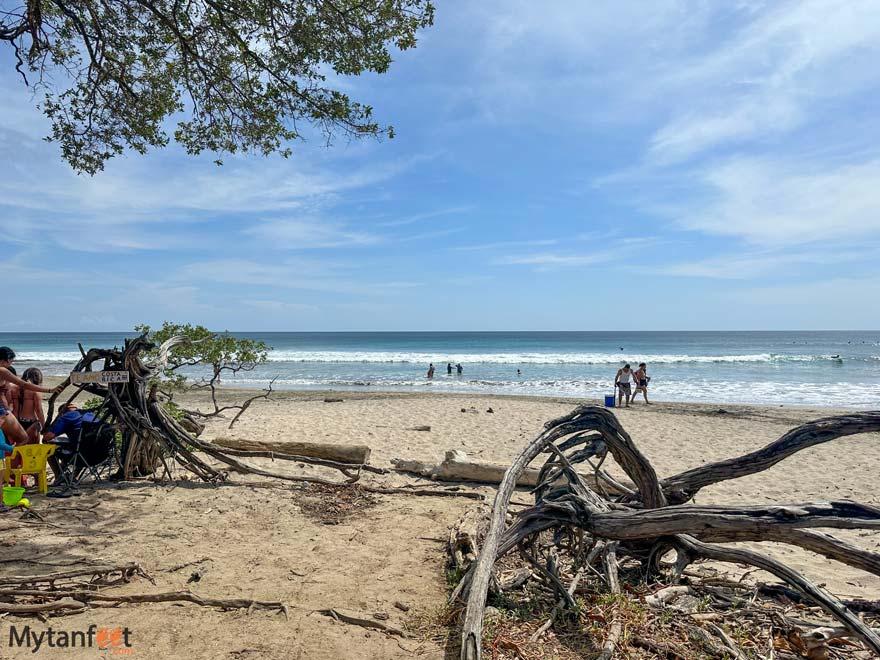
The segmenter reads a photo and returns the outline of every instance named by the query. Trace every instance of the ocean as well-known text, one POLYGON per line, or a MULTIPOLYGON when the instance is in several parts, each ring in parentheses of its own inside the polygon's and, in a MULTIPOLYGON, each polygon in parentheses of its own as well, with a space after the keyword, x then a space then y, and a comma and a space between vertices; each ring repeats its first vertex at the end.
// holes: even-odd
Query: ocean
MULTIPOLYGON (((274 376, 276 389, 393 390, 577 397, 592 400, 613 392, 613 378, 619 366, 646 361, 651 378, 649 396, 656 401, 672 401, 831 406, 880 408, 880 331, 838 331, 830 332, 480 332, 236 333, 263 341, 273 348, 268 363, 251 372, 228 378, 225 385, 260 389, 274 376), (464 373, 447 375, 447 364, 462 363, 464 373), (432 382, 425 374, 431 361, 437 368, 432 382)), ((52 375, 65 375, 78 358, 77 341, 87 348, 119 345, 133 333, 0 333, 0 343, 16 350, 18 370, 35 365, 52 375)))

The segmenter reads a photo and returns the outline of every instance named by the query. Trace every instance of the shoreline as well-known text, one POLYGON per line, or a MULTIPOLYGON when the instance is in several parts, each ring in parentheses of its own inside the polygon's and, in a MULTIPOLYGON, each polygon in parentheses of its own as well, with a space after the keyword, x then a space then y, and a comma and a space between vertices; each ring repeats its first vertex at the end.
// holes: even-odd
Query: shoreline
MULTIPOLYGON (((514 394, 484 392, 431 391, 371 388, 367 389, 302 388, 298 389, 272 389, 272 401, 301 401, 322 400, 329 397, 357 400, 400 398, 429 399, 436 397, 449 399, 464 398, 566 404, 573 405, 591 404, 604 407, 604 401, 601 397, 587 398, 560 395, 514 394)), ((722 408, 731 414, 755 409, 777 411, 789 409, 801 413, 815 411, 823 416, 836 412, 841 413, 852 411, 880 410, 880 401, 874 406, 859 406, 823 405, 792 403, 781 404, 773 403, 737 403, 722 401, 688 401, 653 399, 649 407, 640 398, 639 402, 631 405, 630 410, 637 410, 673 412, 677 411, 701 413, 706 414, 722 408)), ((220 385, 216 390, 223 400, 244 400, 262 391, 262 388, 220 385)), ((193 390, 173 394, 175 399, 195 400, 208 399, 202 392, 193 390)), ((57 376, 46 376, 44 386, 53 387, 62 382, 64 378, 57 376)), ((92 396, 85 393, 76 398, 81 401, 92 396)), ((610 410, 622 410, 616 406, 610 410)))

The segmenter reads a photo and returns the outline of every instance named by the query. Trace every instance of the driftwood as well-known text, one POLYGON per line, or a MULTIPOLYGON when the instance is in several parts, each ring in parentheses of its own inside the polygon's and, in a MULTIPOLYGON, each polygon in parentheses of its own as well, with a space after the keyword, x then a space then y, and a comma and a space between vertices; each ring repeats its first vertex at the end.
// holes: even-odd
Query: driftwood
MULTIPOLYGON (((299 454, 273 453, 271 457, 277 460, 321 465, 339 470, 345 477, 343 483, 312 476, 288 474, 265 469, 240 461, 241 455, 264 456, 266 450, 244 454, 244 450, 229 449, 201 439, 189 432, 163 405, 157 381, 171 350, 186 341, 183 337, 173 337, 158 347, 158 357, 150 362, 145 361, 144 354, 156 347, 141 336, 126 341, 123 349, 89 349, 74 368, 75 372, 90 372, 97 363, 103 371, 128 372, 129 382, 104 384, 91 383, 78 385, 74 396, 82 391, 104 398, 96 414, 99 420, 121 430, 123 437, 122 469, 126 478, 153 473, 160 465, 163 470, 162 476, 171 477, 171 466, 176 463, 202 480, 213 483, 226 480, 228 469, 282 480, 336 485, 357 481, 365 460, 345 461, 344 465, 331 464, 326 460, 299 454), (224 465, 226 469, 218 467, 217 463, 224 465)), ((52 419, 57 392, 48 401, 48 419, 52 419)), ((369 449, 357 453, 358 457, 368 458, 369 449)), ((70 386, 69 377, 61 385, 70 386)))
POLYGON ((173 602, 185 602, 224 610, 239 609, 250 611, 256 609, 276 610, 289 616, 288 606, 281 602, 236 598, 216 598, 204 597, 189 591, 181 591, 135 594, 116 594, 106 593, 112 588, 127 584, 138 578, 142 578, 155 585, 153 578, 136 563, 119 565, 98 566, 33 576, 9 576, 0 578, 0 612, 16 615, 57 616, 77 614, 91 608, 102 607, 115 607, 122 604, 173 602))
POLYGON ((402 637, 408 636, 404 631, 376 620, 365 617, 338 609, 332 608, 317 611, 319 613, 332 618, 337 621, 349 624, 382 631, 391 635, 402 637))
MULTIPOLYGON (((689 565, 704 560, 751 566, 771 573, 800 598, 818 606, 852 638, 880 656, 880 635, 835 596, 777 560, 751 550, 715 544, 733 541, 773 541, 794 545, 880 576, 880 554, 858 548, 818 529, 880 529, 880 508, 847 500, 773 506, 699 506, 689 503, 701 487, 762 471, 802 449, 843 436, 880 431, 880 412, 857 413, 823 419, 797 428, 757 452, 698 468, 661 480, 611 412, 599 407, 583 406, 545 425, 543 432, 523 449, 505 474, 495 498, 481 552, 454 592, 467 599, 462 626, 461 659, 476 660, 481 657, 482 622, 496 560, 514 551, 532 567, 546 588, 557 594, 560 607, 571 607, 571 577, 579 580, 584 568, 601 579, 615 598, 630 598, 637 589, 621 590, 618 584, 618 566, 625 564, 633 575, 652 577, 665 587, 646 599, 656 609, 685 594, 708 595, 731 603, 741 598, 721 595, 719 588, 688 573, 687 583, 677 586, 689 565), (540 469, 540 481, 534 489, 535 504, 522 510, 508 524, 510 500, 519 479, 541 453, 547 457, 540 469), (613 479, 600 469, 605 458, 612 458, 633 482, 614 493, 606 488, 613 479), (591 485, 575 468, 589 462, 597 479, 591 485), (660 559, 674 551, 675 564, 664 564, 660 559)), ((743 652, 724 630, 702 617, 702 626, 690 624, 688 635, 721 654, 744 658, 743 652)), ((611 658, 619 642, 621 627, 616 604, 606 619, 607 633, 599 657, 611 658)), ((639 638, 638 646, 671 653, 679 642, 639 638)), ((739 616, 768 610, 742 605, 739 616)), ((740 582, 723 587, 731 591, 746 589, 740 582)))
MULTIPOLYGON (((490 484, 499 484, 503 479, 507 468, 500 465, 474 462, 461 450, 448 450, 443 461, 438 464, 429 464, 421 461, 395 458, 391 460, 394 470, 415 474, 438 481, 451 482, 468 482, 490 484)), ((581 478, 594 487, 603 488, 616 494, 620 494, 629 490, 626 486, 609 481, 592 474, 582 474, 581 478)), ((531 468, 522 471, 515 482, 518 487, 535 487, 543 480, 541 470, 531 468)))
POLYGON ((362 445, 344 445, 286 441, 282 440, 271 442, 220 436, 210 441, 220 447, 237 450, 270 452, 275 455, 286 455, 323 459, 345 464, 368 464, 371 452, 370 446, 362 445))

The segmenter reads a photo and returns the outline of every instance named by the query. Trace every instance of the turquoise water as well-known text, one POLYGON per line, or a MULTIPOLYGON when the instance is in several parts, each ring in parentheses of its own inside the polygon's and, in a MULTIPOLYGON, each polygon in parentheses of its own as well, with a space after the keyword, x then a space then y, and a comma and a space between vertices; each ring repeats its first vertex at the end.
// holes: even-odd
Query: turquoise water
MULTIPOLYGON (((658 401, 683 401, 880 407, 880 332, 608 332, 246 333, 273 346, 269 363, 252 372, 225 381, 229 386, 260 387, 276 376, 276 387, 289 389, 386 390, 489 393, 594 398, 611 393, 614 374, 623 363, 647 362, 651 383, 650 394, 658 401), (445 373, 447 362, 463 364, 463 375, 445 373), (430 361, 437 367, 433 382, 424 377, 430 361)), ((127 333, 0 333, 0 345, 10 345, 19 355, 16 366, 35 365, 54 375, 66 374, 78 357, 77 341, 87 348, 120 345, 127 333)))

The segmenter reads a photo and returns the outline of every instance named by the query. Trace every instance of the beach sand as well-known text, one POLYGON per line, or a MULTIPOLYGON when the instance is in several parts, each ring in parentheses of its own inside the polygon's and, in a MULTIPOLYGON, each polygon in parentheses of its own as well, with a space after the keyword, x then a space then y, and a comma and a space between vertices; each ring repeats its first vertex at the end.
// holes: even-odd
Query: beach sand
MULTIPOLYGON (((338 524, 323 524, 307 511, 317 502, 308 491, 261 487, 267 480, 231 475, 240 484, 211 487, 188 479, 164 485, 140 482, 104 486, 67 501, 33 497, 34 507, 51 525, 4 525, 2 574, 37 574, 84 562, 139 563, 155 580, 155 586, 139 578, 114 592, 132 594, 189 589, 203 597, 281 601, 289 605, 289 619, 270 611, 223 611, 191 604, 146 604, 94 610, 49 621, 57 630, 85 629, 89 624, 130 627, 134 654, 142 657, 247 660, 285 658, 444 658, 443 640, 419 637, 401 639, 329 619, 319 611, 331 607, 374 617, 388 615, 388 625, 416 630, 426 622, 436 621, 445 604, 445 541, 448 528, 474 501, 465 499, 376 494, 374 503, 338 524), (198 582, 187 583, 196 569, 203 573, 198 582)), ((578 401, 541 398, 366 392, 334 392, 343 402, 324 403, 325 392, 279 392, 269 401, 257 401, 231 432, 228 419, 211 421, 202 437, 229 436, 267 441, 283 440, 370 445, 373 465, 389 468, 392 457, 440 462, 448 449, 460 449, 477 461, 506 464, 546 421, 571 410, 578 401), (430 432, 410 430, 426 424, 430 432)), ((615 413, 661 477, 711 461, 739 455, 769 443, 793 427, 836 411, 787 407, 642 403, 615 413)), ((852 498, 878 506, 876 467, 880 461, 880 438, 876 434, 841 439, 803 451, 764 473, 706 488, 697 496, 698 503, 765 504, 852 498)), ((840 595, 880 598, 880 579, 793 548, 767 544, 767 551, 840 595)), ((28 649, 6 649, 8 623, 44 629, 50 624, 5 617, 0 657, 35 657, 28 649)), ((254 458, 253 462, 280 470, 338 478, 331 472, 254 458)), ((838 534, 866 549, 880 550, 880 532, 838 534)), ((365 483, 399 485, 423 480, 400 474, 364 476, 365 483)), ((95 650, 41 649, 39 657, 94 658, 95 650)), ((224 391, 223 401, 241 398, 242 392, 224 391)), ((205 401, 189 396, 183 403, 204 405, 205 401)), ((474 487, 490 496, 493 488, 474 487)))

